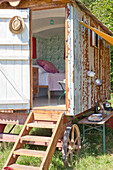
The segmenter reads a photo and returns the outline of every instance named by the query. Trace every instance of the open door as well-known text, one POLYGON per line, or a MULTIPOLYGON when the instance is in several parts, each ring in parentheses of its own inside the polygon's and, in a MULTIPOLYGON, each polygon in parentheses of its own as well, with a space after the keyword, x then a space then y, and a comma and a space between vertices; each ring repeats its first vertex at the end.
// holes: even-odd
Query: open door
POLYGON ((17 9, 0 9, 0 110, 11 109, 21 109, 21 110, 30 108, 30 63, 29 40, 29 9, 23 9, 25 10, 17 9), (16 24, 17 28, 15 28, 17 32, 15 32, 12 30, 14 26, 13 24, 14 24, 11 20, 14 16, 18 16, 22 25, 21 26, 23 27, 22 30, 18 31, 18 24, 17 26, 16 24))
POLYGON ((47 106, 51 106, 55 105, 56 106, 60 104, 61 105, 65 105, 65 56, 64 58, 65 52, 64 54, 65 47, 64 49, 65 43, 65 8, 56 8, 52 9, 34 10, 32 12, 32 32, 33 42, 32 44, 34 45, 33 52, 33 61, 32 59, 33 65, 33 94, 34 98, 33 103, 33 107, 47 106), (61 85, 58 83, 61 82, 61 85))

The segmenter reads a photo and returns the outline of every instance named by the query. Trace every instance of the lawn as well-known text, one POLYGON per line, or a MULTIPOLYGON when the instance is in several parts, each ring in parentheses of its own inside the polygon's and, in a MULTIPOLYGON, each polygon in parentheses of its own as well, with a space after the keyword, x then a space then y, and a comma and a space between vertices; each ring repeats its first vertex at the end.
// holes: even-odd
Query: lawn
MULTIPOLYGON (((52 159, 49 170, 67 170, 65 169, 74 170, 113 170, 113 158, 112 153, 113 155, 113 129, 106 126, 106 154, 103 154, 103 147, 102 143, 103 143, 102 137, 102 133, 100 131, 98 134, 96 130, 95 130, 87 132, 86 137, 86 144, 84 149, 82 145, 82 148, 80 154, 76 154, 73 160, 72 164, 70 164, 70 168, 65 168, 63 164, 62 157, 62 153, 57 148, 52 159)), ((1 145, 0 150, 0 168, 1 170, 10 152, 12 147, 13 147, 13 143, 7 143, 3 142, 1 145)), ((30 157, 20 156, 17 161, 18 164, 24 164, 34 166, 39 166, 41 161, 39 158, 30 157)), ((42 149, 42 147, 27 145, 26 143, 25 148, 34 149, 42 149)), ((21 128, 21 126, 17 126, 14 130, 15 134, 17 131, 19 132, 21 128)), ((79 125, 81 134, 81 143, 82 141, 82 125, 79 125)), ((8 125, 5 130, 6 131, 8 131, 9 127, 9 125, 8 125)), ((35 133, 35 129, 33 129, 31 133, 35 133)))
MULTIPOLYGON (((106 128, 106 153, 107 154, 103 155, 102 146, 102 135, 101 133, 97 133, 95 132, 92 136, 92 132, 88 133, 86 136, 86 146, 84 150, 82 146, 82 148, 80 154, 75 156, 73 161, 69 169, 68 167, 67 169, 78 170, 113 170, 113 159, 112 155, 113 151, 113 130, 109 128, 106 128)), ((65 170, 66 168, 65 168, 63 164, 61 151, 58 151, 57 148, 52 159, 52 161, 50 165, 50 170, 65 170)), ((0 168, 1 170, 3 166, 5 161, 6 161, 9 154, 13 145, 12 143, 7 143, 3 142, 0 149, 0 168)), ((22 164, 30 165, 35 166, 39 166, 40 162, 40 159, 32 157, 19 156, 17 163, 22 164)), ((26 145, 25 148, 29 148, 36 149, 38 148, 35 146, 26 145)), ((38 149, 40 149, 39 147, 38 149)), ((82 136, 81 137, 82 139, 82 136)))

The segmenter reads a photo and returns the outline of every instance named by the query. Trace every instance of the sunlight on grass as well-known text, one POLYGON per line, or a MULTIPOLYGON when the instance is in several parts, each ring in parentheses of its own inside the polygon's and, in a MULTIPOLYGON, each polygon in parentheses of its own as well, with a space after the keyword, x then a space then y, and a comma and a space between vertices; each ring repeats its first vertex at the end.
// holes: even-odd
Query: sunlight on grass
MULTIPOLYGON (((107 128, 106 129, 106 153, 104 156, 103 153, 102 139, 102 135, 103 134, 99 133, 100 134, 94 133, 92 137, 92 132, 86 134, 86 145, 85 149, 82 147, 80 154, 75 156, 71 165, 70 168, 65 168, 62 159, 62 153, 57 148, 53 156, 50 166, 49 170, 104 170, 113 170, 113 158, 111 155, 113 152, 113 143, 112 145, 113 137, 113 129, 107 128)), ((5 143, 3 142, 1 147, 0 150, 0 168, 1 170, 8 156, 13 145, 14 144, 9 143, 5 143)), ((35 166, 39 167, 41 160, 38 158, 22 156, 20 156, 17 161, 18 164, 28 165, 35 166)), ((36 146, 25 145, 24 149, 25 148, 30 149, 39 149, 40 147, 39 148, 36 146)), ((80 126, 81 132, 81 141, 82 139, 82 130, 80 126)))
POLYGON ((18 164, 24 165, 35 166, 39 167, 41 162, 41 159, 40 158, 30 157, 24 156, 20 156, 17 161, 17 165, 18 164))
POLYGON ((110 102, 112 107, 113 107, 113 92, 111 95, 111 99, 108 101, 110 102))
POLYGON ((0 150, 0 170, 4 167, 3 166, 7 159, 13 145, 14 144, 8 143, 3 142, 1 145, 0 150))

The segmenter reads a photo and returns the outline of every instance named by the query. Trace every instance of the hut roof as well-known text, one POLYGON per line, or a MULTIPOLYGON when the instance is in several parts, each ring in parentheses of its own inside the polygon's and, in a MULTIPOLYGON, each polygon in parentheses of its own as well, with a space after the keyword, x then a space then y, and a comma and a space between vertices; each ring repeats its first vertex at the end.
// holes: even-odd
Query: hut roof
MULTIPOLYGON (((113 32, 106 27, 92 12, 84 5, 84 3, 79 0, 43 0, 43 3, 45 1, 46 2, 50 2, 61 3, 65 4, 71 2, 72 3, 76 2, 81 9, 82 10, 86 13, 95 21, 96 21, 96 23, 100 25, 105 31, 107 33, 110 35, 113 35, 113 32)), ((0 0, 0 4, 4 2, 10 2, 8 3, 13 2, 19 2, 23 0, 0 0)), ((37 0, 37 2, 39 1, 41 0, 37 0)))

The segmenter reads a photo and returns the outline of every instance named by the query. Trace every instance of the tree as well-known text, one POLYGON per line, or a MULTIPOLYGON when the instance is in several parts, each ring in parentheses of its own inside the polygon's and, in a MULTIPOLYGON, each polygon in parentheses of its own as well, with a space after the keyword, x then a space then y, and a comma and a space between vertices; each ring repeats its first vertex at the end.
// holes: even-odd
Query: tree
POLYGON ((95 16, 99 19, 112 31, 113 31, 113 0, 95 0, 97 1, 91 0, 82 0, 86 6, 90 9, 95 16))

